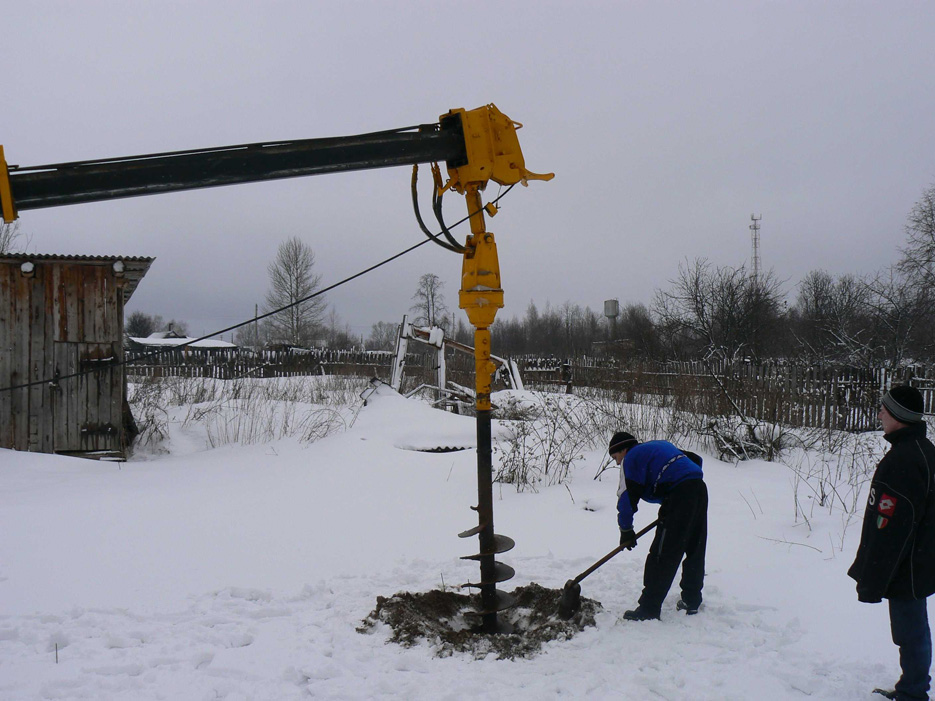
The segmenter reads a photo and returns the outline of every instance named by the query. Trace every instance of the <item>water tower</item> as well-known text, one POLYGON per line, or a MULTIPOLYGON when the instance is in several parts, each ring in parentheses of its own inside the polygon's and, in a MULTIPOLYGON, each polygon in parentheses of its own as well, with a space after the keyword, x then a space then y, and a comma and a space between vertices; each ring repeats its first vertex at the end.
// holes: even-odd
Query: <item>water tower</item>
POLYGON ((604 316, 609 319, 610 329, 610 339, 612 340, 617 337, 617 333, 616 322, 619 315, 619 301, 615 298, 604 301, 604 316))

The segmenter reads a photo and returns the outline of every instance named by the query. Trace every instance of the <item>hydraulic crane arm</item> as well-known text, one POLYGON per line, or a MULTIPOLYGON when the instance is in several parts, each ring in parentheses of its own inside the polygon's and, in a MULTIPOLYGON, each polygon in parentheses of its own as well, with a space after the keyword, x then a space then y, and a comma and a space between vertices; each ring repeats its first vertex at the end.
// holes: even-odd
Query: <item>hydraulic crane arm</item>
POLYGON ((482 190, 489 178, 504 185, 541 177, 525 170, 513 122, 492 105, 469 111, 453 109, 434 124, 354 136, 271 142, 26 167, 8 166, 0 145, 0 207, 4 221, 15 221, 19 211, 202 188, 311 175, 445 161, 452 176, 448 186, 462 192, 462 181, 477 183, 482 190))
POLYGON ((453 164, 463 163, 465 158, 464 137, 456 120, 441 128, 439 124, 421 126, 415 129, 383 132, 356 136, 261 143, 21 168, 13 166, 8 170, 0 162, 1 178, 8 172, 8 193, 1 189, 4 219, 11 220, 19 211, 137 196, 311 175, 443 161, 453 164))

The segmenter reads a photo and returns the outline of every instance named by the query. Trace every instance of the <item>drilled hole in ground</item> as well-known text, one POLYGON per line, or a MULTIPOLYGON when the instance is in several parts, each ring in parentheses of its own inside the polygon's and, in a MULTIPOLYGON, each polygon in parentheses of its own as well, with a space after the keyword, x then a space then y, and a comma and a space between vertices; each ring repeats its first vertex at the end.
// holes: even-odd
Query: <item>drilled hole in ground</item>
POLYGON ((438 447, 414 449, 418 452, 435 453, 447 453, 464 451, 469 449, 468 447, 460 446, 440 446, 438 447))
POLYGON ((563 589, 548 589, 534 583, 514 589, 511 593, 516 600, 515 606, 498 613, 498 619, 513 625, 513 632, 506 634, 488 634, 476 630, 481 618, 475 613, 480 607, 480 595, 437 590, 420 593, 400 592, 390 597, 377 597, 377 606, 363 621, 357 630, 362 633, 372 632, 378 623, 386 624, 392 632, 388 641, 407 647, 425 643, 435 648, 435 656, 446 657, 456 653, 467 653, 479 658, 493 654, 499 659, 529 658, 538 653, 545 642, 567 640, 595 623, 595 615, 602 607, 597 601, 582 597, 580 610, 569 620, 563 620, 557 615, 563 589))

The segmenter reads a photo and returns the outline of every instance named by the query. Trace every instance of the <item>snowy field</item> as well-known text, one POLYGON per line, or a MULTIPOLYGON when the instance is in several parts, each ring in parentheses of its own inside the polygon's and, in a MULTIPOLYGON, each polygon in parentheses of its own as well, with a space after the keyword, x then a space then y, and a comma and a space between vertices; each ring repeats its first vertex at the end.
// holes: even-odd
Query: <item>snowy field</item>
MULTIPOLYGON (((438 659, 429 644, 407 649, 388 643, 389 629, 381 623, 367 635, 356 630, 381 596, 454 586, 477 578, 476 564, 458 558, 476 551, 476 539, 461 540, 456 533, 476 525, 476 469, 474 421, 383 390, 358 412, 350 428, 313 443, 287 438, 259 444, 210 448, 204 435, 171 419, 168 452, 139 454, 124 465, 0 450, 0 700, 36 699, 206 700, 287 699, 501 699, 834 700, 871 699, 871 688, 894 684, 899 668, 884 606, 859 604, 847 572, 859 538, 859 516, 849 522, 841 510, 810 509, 808 524, 796 517, 793 472, 785 465, 753 461, 733 466, 703 452, 710 494, 708 567, 703 610, 690 619, 674 609, 678 591, 670 592, 660 621, 630 623, 619 618, 638 598, 647 541, 620 555, 582 582, 583 594, 604 604, 595 626, 567 641, 550 642, 536 658, 507 661, 458 655, 438 659), (430 453, 414 450, 442 445, 468 446, 461 452, 430 453)), ((610 469, 594 481, 603 451, 588 452, 569 485, 518 493, 512 487, 495 485, 495 530, 516 540, 515 549, 499 557, 517 571, 501 590, 532 582, 557 589, 616 545, 615 500, 618 472, 610 469)), ((653 519, 645 505, 636 518, 638 528, 653 519)))

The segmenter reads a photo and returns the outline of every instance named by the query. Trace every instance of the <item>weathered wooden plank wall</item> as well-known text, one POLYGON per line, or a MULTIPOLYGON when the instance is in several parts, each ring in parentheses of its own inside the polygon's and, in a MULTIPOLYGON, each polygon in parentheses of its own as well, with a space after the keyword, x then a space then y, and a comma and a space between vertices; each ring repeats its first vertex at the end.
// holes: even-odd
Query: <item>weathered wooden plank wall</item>
MULTIPOLYGON (((17 268, 12 268, 8 273, 11 283, 12 299, 10 303, 12 312, 10 385, 15 386, 28 382, 30 375, 29 369, 31 361, 29 305, 31 297, 30 292, 32 284, 30 279, 23 276, 17 268)), ((11 391, 12 401, 10 421, 13 443, 12 447, 24 450, 28 449, 29 407, 29 390, 24 388, 11 391)))
MULTIPOLYGON (((12 382, 14 368, 12 355, 13 351, 13 334, 15 329, 13 300, 14 290, 14 283, 11 273, 10 266, 0 266, 0 383, 12 382)), ((14 443, 14 424, 13 420, 14 410, 13 406, 14 396, 13 391, 0 392, 0 446, 12 447, 14 443)))
POLYGON ((30 276, 22 272, 19 261, 0 263, 0 387, 36 383, 29 387, 0 392, 0 447, 46 452, 124 451, 122 410, 125 388, 123 366, 111 367, 104 359, 122 360, 123 292, 110 262, 39 260, 30 276), (64 376, 94 370, 76 377, 64 376))

